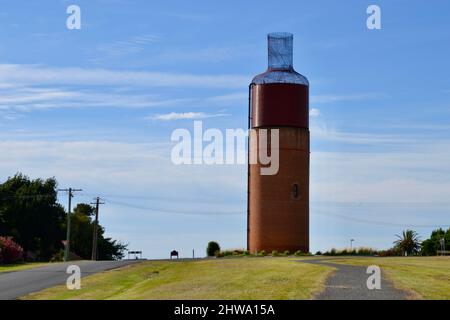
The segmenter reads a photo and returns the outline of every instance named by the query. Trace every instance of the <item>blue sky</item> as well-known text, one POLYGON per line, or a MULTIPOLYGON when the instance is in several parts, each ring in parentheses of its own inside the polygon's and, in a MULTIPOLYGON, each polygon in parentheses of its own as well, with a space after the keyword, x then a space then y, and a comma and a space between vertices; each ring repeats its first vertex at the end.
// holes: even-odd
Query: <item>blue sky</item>
MULTIPOLYGON (((55 176, 63 187, 84 188, 75 198, 75 202, 87 202, 97 195, 107 200, 100 210, 101 220, 109 235, 130 243, 130 249, 143 250, 146 257, 166 257, 169 250, 178 249, 182 256, 190 256, 192 249, 203 256, 208 240, 218 240, 225 249, 245 247, 246 166, 174 166, 170 159, 172 131, 177 128, 193 129, 193 120, 202 118, 205 128, 247 128, 247 87, 253 76, 267 68, 266 33, 284 31, 294 33, 294 65, 311 83, 311 160, 311 251, 348 246, 350 237, 356 246, 389 247, 397 234, 407 227, 415 228, 424 239, 436 227, 450 224, 450 26, 448 1, 280 1, 276 2, 250 1, 98 1, 16 1, 0 6, 0 181, 20 171, 34 178, 55 176), (371 4, 380 5, 382 14, 382 30, 368 30, 366 8, 371 4), (66 9, 72 3, 81 7, 81 30, 68 30, 66 9)), ((66 196, 61 193, 61 201, 65 204, 66 196)))

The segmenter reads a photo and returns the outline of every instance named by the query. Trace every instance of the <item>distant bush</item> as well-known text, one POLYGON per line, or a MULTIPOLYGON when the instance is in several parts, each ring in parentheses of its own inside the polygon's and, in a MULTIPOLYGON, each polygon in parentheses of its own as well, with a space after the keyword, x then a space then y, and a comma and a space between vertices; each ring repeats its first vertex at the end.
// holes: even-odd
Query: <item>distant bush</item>
POLYGON ((326 251, 324 254, 324 255, 329 256, 335 256, 337 254, 337 250, 334 248, 333 247, 330 251, 326 251))
POLYGON ((226 256, 231 256, 235 255, 233 251, 227 250, 223 251, 222 252, 223 256, 228 257, 226 256))
POLYGON ((360 256, 369 256, 374 255, 377 251, 371 248, 363 247, 357 249, 357 253, 356 254, 360 256))
POLYGON ((304 253, 300 250, 297 251, 293 254, 296 256, 302 256, 303 254, 304 253))
POLYGON ((318 251, 314 254, 319 256, 322 255, 322 252, 320 251, 318 251))
POLYGON ((235 256, 241 256, 243 255, 245 250, 240 249, 236 249, 232 251, 232 254, 235 256))
POLYGON ((15 242, 13 241, 11 237, 0 237, 0 263, 6 264, 15 263, 23 261, 23 248, 15 242))
POLYGON ((31 251, 24 251, 23 256, 23 260, 29 262, 35 262, 37 259, 37 257, 35 253, 31 251))
POLYGON ((265 250, 263 250, 259 252, 258 251, 257 256, 266 256, 267 254, 265 250))
POLYGON ((271 254, 273 257, 279 256, 279 254, 277 250, 273 250, 271 254))
POLYGON ((220 247, 218 243, 214 241, 210 241, 208 244, 207 249, 207 256, 210 257, 215 256, 217 251, 221 252, 220 251, 220 247))
POLYGON ((64 260, 64 250, 61 249, 61 250, 56 253, 51 257, 50 262, 60 262, 64 260))
POLYGON ((289 256, 290 255, 290 251, 288 250, 287 250, 283 252, 284 257, 285 256, 289 256))
MULTIPOLYGON (((361 247, 359 248, 350 250, 348 249, 344 249, 340 250, 333 248, 329 251, 324 252, 323 255, 330 256, 346 256, 350 255, 363 256, 372 256, 377 255, 382 251, 378 251, 372 248, 366 247, 361 247)), ((316 255, 320 255, 317 252, 316 255)))
POLYGON ((250 254, 250 252, 242 249, 235 249, 231 250, 222 250, 224 251, 217 250, 214 255, 219 258, 224 257, 238 257, 249 256, 250 254))
POLYGON ((402 254, 401 250, 397 247, 395 247, 385 250, 378 251, 378 255, 381 257, 399 256, 402 256, 402 254))

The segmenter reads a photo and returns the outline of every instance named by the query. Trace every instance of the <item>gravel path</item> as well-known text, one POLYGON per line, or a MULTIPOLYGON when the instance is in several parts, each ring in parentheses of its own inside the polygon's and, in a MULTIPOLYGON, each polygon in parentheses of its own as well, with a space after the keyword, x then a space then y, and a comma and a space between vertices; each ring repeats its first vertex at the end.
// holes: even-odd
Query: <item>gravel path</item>
POLYGON ((408 298, 408 293, 394 287, 392 283, 384 277, 382 269, 381 272, 381 289, 379 290, 375 289, 369 290, 366 283, 371 274, 366 273, 367 267, 346 265, 333 263, 328 260, 312 260, 308 261, 302 260, 301 263, 307 263, 328 266, 332 267, 336 269, 327 280, 325 290, 315 296, 315 300, 403 300, 408 298))

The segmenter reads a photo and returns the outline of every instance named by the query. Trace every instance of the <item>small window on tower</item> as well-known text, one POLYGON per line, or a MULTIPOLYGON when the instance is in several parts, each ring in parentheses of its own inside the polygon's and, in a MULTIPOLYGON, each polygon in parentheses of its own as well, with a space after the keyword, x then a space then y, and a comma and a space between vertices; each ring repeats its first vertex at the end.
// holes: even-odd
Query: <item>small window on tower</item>
POLYGON ((299 197, 299 188, 298 184, 293 184, 292 189, 292 196, 294 199, 298 199, 299 197))

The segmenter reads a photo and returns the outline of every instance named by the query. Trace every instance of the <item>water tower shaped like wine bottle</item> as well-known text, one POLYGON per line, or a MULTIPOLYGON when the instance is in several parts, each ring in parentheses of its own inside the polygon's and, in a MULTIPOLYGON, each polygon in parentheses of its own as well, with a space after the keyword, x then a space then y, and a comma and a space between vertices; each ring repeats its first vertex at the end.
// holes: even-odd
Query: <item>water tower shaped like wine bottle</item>
POLYGON ((310 160, 309 103, 309 82, 305 77, 295 71, 293 67, 293 35, 289 33, 270 33, 268 37, 268 67, 267 71, 255 77, 250 85, 249 125, 257 134, 250 137, 250 145, 256 145, 255 149, 249 147, 249 159, 256 156, 254 152, 259 153, 259 145, 253 140, 261 129, 279 129, 279 169, 276 175, 262 175, 260 170, 263 166, 259 161, 255 164, 249 163, 248 176, 248 212, 247 247, 250 252, 262 251, 271 252, 275 250, 280 252, 289 251, 293 253, 299 250, 303 252, 309 252, 309 182, 310 160))

